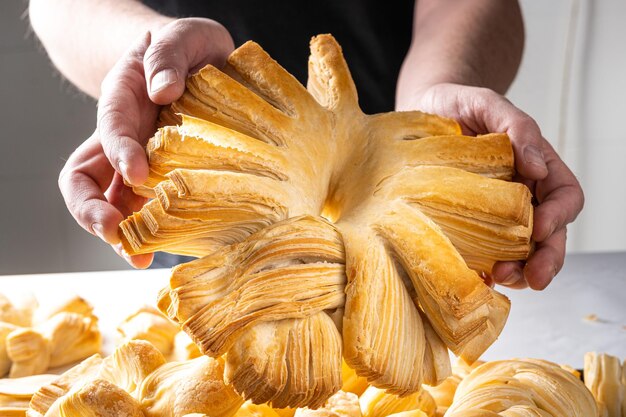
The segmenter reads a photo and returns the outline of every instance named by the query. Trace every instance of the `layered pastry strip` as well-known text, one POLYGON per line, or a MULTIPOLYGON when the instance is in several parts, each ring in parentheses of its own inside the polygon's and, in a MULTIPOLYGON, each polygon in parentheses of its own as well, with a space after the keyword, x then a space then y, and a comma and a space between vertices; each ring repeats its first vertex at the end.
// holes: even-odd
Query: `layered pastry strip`
POLYGON ((50 368, 59 367, 79 361, 100 351, 102 340, 97 318, 93 313, 93 307, 81 297, 70 297, 47 311, 41 310, 34 310, 28 313, 28 319, 20 321, 24 326, 0 321, 0 378, 8 373, 9 378, 24 377, 43 373, 50 368))
POLYGON ((595 352, 588 352, 584 358, 584 378, 585 384, 596 400, 598 405, 600 417, 622 417, 626 416, 626 362, 622 363, 619 358, 606 354, 599 354, 595 352))
POLYGON ((166 357, 170 356, 173 352, 175 348, 175 339, 180 331, 179 326, 167 318, 156 308, 149 306, 143 306, 128 316, 118 325, 117 330, 120 336, 122 343, 131 340, 144 340, 149 342, 154 346, 166 357))
POLYGON ((450 376, 446 378, 443 382, 435 386, 427 385, 423 385, 423 389, 431 395, 436 405, 436 412, 433 414, 438 417, 442 417, 453 402, 454 396, 460 383, 471 371, 484 363, 481 361, 477 361, 471 365, 467 365, 463 360, 458 360, 457 364, 452 367, 452 372, 450 376))
POLYGON ((117 329, 120 337, 119 343, 124 343, 131 340, 141 340, 148 341, 160 351, 168 360, 181 362, 196 358, 202 355, 197 346, 184 331, 180 329, 179 325, 168 318, 159 310, 151 306, 143 306, 128 316, 119 324, 117 329))
POLYGON ((54 375, 43 374, 19 378, 7 379, 0 379, 0 415, 4 417, 25 416, 28 409, 31 398, 42 386, 47 384, 57 377, 54 375))
POLYGON ((102 359, 99 355, 92 356, 41 388, 32 398, 27 416, 31 417, 90 416, 106 417, 110 416, 165 417, 180 417, 190 414, 197 413, 220 417, 229 417, 235 414, 243 402, 233 389, 223 382, 224 366, 222 362, 204 356, 188 361, 167 363, 162 354, 149 342, 134 340, 120 345, 112 356, 102 359))
POLYGON ((598 415, 597 407, 593 397, 582 382, 574 376, 557 365, 547 361, 530 359, 488 362, 478 367, 462 380, 456 391, 453 402, 446 412, 445 417, 462 417, 477 416, 492 417, 505 416, 586 417, 598 415))
POLYGON ((418 410, 429 416, 434 416, 436 409, 436 404, 434 399, 426 390, 422 389, 409 395, 402 397, 397 396, 383 390, 370 386, 359 399, 361 409, 363 417, 383 417, 411 411, 418 410))
POLYGON ((168 180, 158 184, 154 190, 157 198, 152 200, 140 211, 121 224, 125 236, 124 245, 125 250, 130 253, 139 253, 147 251, 164 250, 176 253, 194 256, 206 255, 221 246, 240 241, 248 235, 288 216, 288 210, 281 202, 286 199, 284 190, 276 180, 265 178, 251 183, 246 174, 230 173, 225 174, 207 170, 177 169, 167 174, 168 180))
POLYGON ((343 263, 344 255, 341 237, 333 226, 323 219, 306 216, 278 223, 259 232, 241 243, 222 249, 211 255, 174 268, 169 288, 162 292, 159 307, 183 326, 203 353, 217 358, 226 352, 227 378, 239 392, 259 403, 268 402, 279 408, 305 403, 319 406, 341 386, 341 336, 334 321, 327 312, 332 312, 344 305, 345 272, 343 263))
POLYGON ((251 175, 263 176, 279 180, 286 180, 285 173, 286 161, 283 153, 274 147, 222 126, 189 116, 182 115, 182 126, 167 126, 157 132, 155 136, 149 140, 146 150, 150 167, 150 173, 149 178, 143 186, 135 188, 135 193, 154 198, 153 188, 161 182, 165 180, 168 173, 176 169, 220 170, 250 173, 251 175))
POLYGON ((451 374, 447 348, 472 363, 497 339, 507 319, 510 301, 484 284, 479 274, 489 272, 496 261, 525 260, 531 251, 532 213, 531 194, 524 185, 513 183, 514 159, 508 136, 496 133, 476 137, 464 136, 455 121, 418 112, 396 112, 366 116, 359 108, 357 92, 339 46, 329 34, 312 38, 307 89, 252 41, 233 51, 223 72, 209 65, 190 78, 183 96, 160 114, 163 127, 148 143, 151 177, 137 192, 154 199, 120 225, 124 249, 131 254, 163 250, 202 258, 174 269, 169 286, 160 296, 160 308, 185 329, 202 352, 214 357, 227 353, 227 378, 246 399, 283 406, 319 406, 339 387, 342 351, 348 365, 375 386, 402 395, 418 392, 423 381, 435 385, 451 374), (323 353, 330 355, 320 369, 321 380, 312 380, 323 353), (253 347, 257 345, 279 352, 274 358, 253 347))

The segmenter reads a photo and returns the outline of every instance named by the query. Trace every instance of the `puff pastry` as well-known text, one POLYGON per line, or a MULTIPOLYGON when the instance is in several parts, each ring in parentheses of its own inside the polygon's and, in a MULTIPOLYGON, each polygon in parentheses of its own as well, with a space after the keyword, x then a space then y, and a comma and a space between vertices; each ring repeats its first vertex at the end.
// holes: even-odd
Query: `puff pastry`
POLYGON ((266 404, 254 404, 248 401, 243 404, 235 414, 235 417, 280 417, 278 413, 273 409, 266 404))
POLYGON ((35 392, 42 386, 48 383, 57 376, 53 375, 41 374, 43 375, 30 376, 22 378, 8 379, 0 379, 0 416, 6 417, 17 416, 25 416, 31 399, 35 392))
POLYGON ((128 316, 118 326, 117 330, 121 337, 122 342, 135 339, 148 341, 153 345, 166 357, 173 353, 176 335, 180 332, 179 327, 165 316, 156 308, 149 306, 144 306, 128 316))
POLYGON ((584 383, 593 395, 597 402, 600 414, 599 415, 603 417, 624 417, 624 407, 626 403, 626 375, 623 374, 624 370, 624 366, 618 358, 607 354, 599 354, 595 352, 588 352, 584 358, 584 383))
POLYGON ((183 326, 204 353, 214 357, 227 353, 227 377, 245 398, 278 406, 320 406, 340 387, 341 355, 356 372, 377 387, 402 395, 419 391, 422 382, 437 384, 450 374, 447 348, 472 363, 498 338, 508 315, 509 300, 484 284, 478 272, 489 272, 495 261, 526 259, 531 249, 532 213, 531 194, 524 185, 510 182, 514 172, 511 143, 505 134, 464 137, 457 122, 415 111, 366 115, 360 110, 355 87, 338 43, 329 34, 312 38, 307 89, 252 41, 235 50, 222 71, 209 65, 189 79, 183 96, 160 114, 162 127, 147 145, 151 176, 136 192, 154 198, 119 226, 124 249, 131 255, 159 250, 204 257, 174 270, 169 289, 160 297, 160 307, 183 326), (269 358, 266 349, 275 349, 278 354, 269 358))
POLYGON ((514 360, 489 362, 478 367, 462 380, 456 391, 453 402, 444 417, 466 417, 475 416, 486 417, 509 416, 532 417, 589 417, 596 416, 598 412, 594 398, 581 381, 559 366, 547 361, 531 359, 514 360))
POLYGON ((435 386, 427 385, 423 385, 422 388, 431 395, 436 405, 436 417, 443 417, 443 416, 452 403, 458 386, 463 379, 474 369, 484 363, 483 361, 477 361, 470 365, 461 360, 458 360, 455 366, 452 367, 452 374, 439 384, 435 386))
POLYGON ((180 417, 196 413, 209 415, 213 417, 232 417, 243 403, 243 399, 223 380, 224 368, 222 361, 203 356, 189 361, 168 363, 159 350, 147 341, 131 340, 117 347, 113 355, 103 359, 96 355, 86 360, 39 390, 32 398, 27 415, 33 417, 92 416, 180 417))
MULTIPOLYGON (((100 351, 102 340, 97 317, 93 315, 93 307, 80 297, 72 297, 47 312, 30 311, 26 314, 28 318, 20 322, 30 324, 26 327, 0 322, 0 377, 5 375, 8 371, 11 378, 22 377, 44 373, 47 369, 65 365, 81 360, 100 351)), ((31 303, 36 306, 36 299, 31 303)))
POLYGON ((429 417, 434 416, 437 406, 434 399, 426 390, 422 390, 403 397, 399 397, 372 386, 369 386, 360 398, 360 405, 363 417, 385 417, 399 413, 410 412, 414 410, 419 410, 429 417))
POLYGON ((351 392, 357 395, 357 396, 361 396, 368 386, 367 379, 363 377, 359 377, 353 369, 349 367, 345 361, 342 361, 342 385, 341 390, 345 392, 351 392))
POLYGON ((329 398, 323 406, 317 409, 303 408, 298 408, 294 416, 295 417, 362 417, 361 409, 359 403, 359 397, 355 394, 349 392, 339 391, 329 398))
POLYGON ((31 295, 26 295, 17 300, 12 300, 4 294, 0 293, 0 322, 6 323, 21 327, 30 327, 33 322, 33 315, 38 306, 37 300, 31 295))
POLYGON ((184 331, 179 331, 176 335, 174 339, 174 346, 173 351, 171 356, 172 360, 179 361, 184 361, 197 358, 202 355, 198 347, 184 331))

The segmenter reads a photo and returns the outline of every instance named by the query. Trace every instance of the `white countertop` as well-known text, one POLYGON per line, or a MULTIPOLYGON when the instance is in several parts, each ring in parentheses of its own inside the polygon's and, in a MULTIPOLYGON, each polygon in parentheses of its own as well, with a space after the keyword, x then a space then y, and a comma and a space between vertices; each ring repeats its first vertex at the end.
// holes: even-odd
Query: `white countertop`
MULTIPOLYGON (((626 253, 606 254, 577 254, 568 256, 565 267, 552 284, 543 292, 528 290, 503 290, 512 300, 511 315, 500 338, 486 353, 482 359, 490 360, 517 357, 537 357, 582 368, 583 353, 594 350, 626 358, 626 253), (585 320, 590 315, 596 315, 596 321, 585 320)), ((89 300, 95 307, 95 313, 100 319, 100 325, 105 337, 105 352, 109 352, 114 343, 115 328, 123 318, 144 304, 154 305, 158 291, 166 284, 169 277, 169 269, 154 269, 143 271, 126 271, 0 276, 0 291, 10 294, 32 291, 42 304, 75 293, 89 300)))

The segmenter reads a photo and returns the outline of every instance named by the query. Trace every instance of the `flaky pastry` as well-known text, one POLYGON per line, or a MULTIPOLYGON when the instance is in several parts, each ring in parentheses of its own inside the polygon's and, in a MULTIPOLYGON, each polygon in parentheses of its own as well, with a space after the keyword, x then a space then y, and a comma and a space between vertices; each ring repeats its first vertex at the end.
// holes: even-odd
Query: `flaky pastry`
POLYGON ((174 339, 174 347, 171 355, 171 359, 175 361, 184 361, 197 358, 202 355, 198 347, 184 331, 179 331, 176 335, 174 339))
POLYGON ((266 404, 255 404, 247 400, 237 411, 234 417, 280 417, 276 411, 266 404))
POLYGON ((160 307, 181 324, 205 354, 216 357, 227 352, 227 378, 245 398, 278 406, 320 406, 340 388, 341 358, 375 386, 403 395, 418 391, 422 382, 437 384, 450 374, 447 347, 470 363, 476 360, 499 335, 509 312, 509 300, 484 284, 478 272, 490 272, 493 262, 526 259, 531 248, 532 215, 531 194, 525 185, 510 182, 514 173, 512 146, 506 134, 463 136, 457 122, 415 111, 365 115, 360 109, 355 87, 338 43, 328 34, 312 39, 307 90, 256 44, 250 41, 232 53, 223 71, 209 65, 188 80, 184 95, 161 113, 162 129, 146 144, 151 176, 136 192, 154 198, 120 225, 122 243, 129 254, 163 251, 205 257, 174 269, 169 292, 161 296, 160 307), (344 315, 341 324, 334 326, 336 315, 344 315))
POLYGON ((131 340, 117 347, 113 355, 103 359, 96 355, 84 361, 39 390, 32 398, 27 415, 31 417, 64 417, 93 416, 110 417, 123 415, 140 417, 182 417, 188 414, 200 413, 215 417, 232 417, 244 401, 231 386, 224 383, 224 366, 222 361, 203 356, 186 362, 168 362, 158 349, 148 342, 141 340, 131 340))
POLYGON ((456 391, 452 405, 448 409, 444 417, 496 417, 500 416, 539 417, 592 417, 597 415, 597 408, 593 397, 581 381, 557 365, 547 361, 530 359, 488 362, 478 367, 462 380, 456 391))
POLYGON ((30 376, 21 378, 7 379, 0 379, 0 416, 4 417, 21 416, 25 416, 32 396, 44 385, 48 383, 57 376, 54 375, 42 374, 43 375, 30 376))
POLYGON ((401 397, 394 395, 372 386, 368 387, 359 400, 363 417, 386 417, 394 414, 416 410, 420 410, 429 417, 434 416, 437 407, 435 401, 428 391, 423 389, 414 393, 401 397))
MULTIPOLYGON (((14 320, 14 324, 0 321, 0 378, 8 372, 11 378, 40 374, 48 369, 66 365, 83 359, 98 352, 101 348, 102 340, 97 317, 93 315, 93 307, 83 299, 79 297, 70 297, 51 309, 45 310, 34 310, 38 303, 33 298, 28 305, 20 309, 21 313, 12 313, 12 317, 21 317, 21 320, 14 320), (28 323, 23 326, 15 323, 28 323)), ((4 299, 0 297, 0 305, 4 299)))
POLYGON ((361 409, 359 403, 359 398, 356 394, 349 392, 345 392, 340 390, 331 396, 322 407, 316 409, 300 408, 296 410, 294 417, 362 417, 361 409))
POLYGON ((37 301, 32 294, 24 295, 17 300, 13 300, 0 292, 0 322, 12 324, 21 327, 28 327, 32 325, 33 319, 33 315, 38 306, 37 301))
POLYGON ((585 384, 596 400, 598 405, 600 417, 626 417, 625 411, 626 399, 626 375, 623 375, 625 367, 621 362, 619 358, 606 354, 599 354, 595 352, 588 352, 584 358, 584 380, 585 384))
POLYGON ((357 395, 357 396, 361 396, 368 386, 367 379, 363 377, 359 377, 356 373, 356 371, 349 367, 345 361, 342 361, 342 385, 341 390, 345 392, 351 392, 357 395))
POLYGON ((167 357, 173 352, 176 335, 180 332, 180 327, 163 315, 159 310, 149 306, 144 306, 128 316, 119 324, 117 329, 123 341, 133 340, 135 339, 148 341, 158 349, 163 355, 167 357))
POLYGON ((452 404, 456 390, 461 381, 474 369, 484 363, 483 361, 477 361, 470 365, 459 359, 456 364, 452 368, 452 374, 439 384, 435 386, 427 385, 423 385, 422 388, 429 393, 434 400, 436 405, 436 417, 442 417, 450 406, 452 404))

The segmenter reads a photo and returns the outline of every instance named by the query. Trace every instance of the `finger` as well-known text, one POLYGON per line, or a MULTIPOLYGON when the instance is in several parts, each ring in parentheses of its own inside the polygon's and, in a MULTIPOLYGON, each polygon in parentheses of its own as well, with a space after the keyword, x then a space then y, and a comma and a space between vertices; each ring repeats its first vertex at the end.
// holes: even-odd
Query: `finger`
POLYGON ((566 229, 562 228, 551 235, 550 237, 536 245, 536 250, 528 260, 524 269, 524 276, 530 287, 535 290, 542 290, 546 288, 561 269, 563 265, 565 256, 566 229))
POLYGON ((111 244, 118 243, 117 227, 123 218, 122 214, 111 204, 106 199, 103 192, 109 185, 114 172, 103 154, 96 135, 92 135, 87 141, 80 146, 68 160, 59 177, 58 184, 69 211, 82 228, 111 244))
POLYGON ((553 150, 549 153, 548 164, 550 174, 547 178, 536 185, 535 193, 540 203, 536 208, 534 216, 533 239, 539 242, 544 241, 556 231, 565 228, 567 224, 573 222, 584 206, 584 195, 579 183, 574 175, 553 150))
MULTIPOLYGON (((516 170, 525 177, 531 180, 538 180, 546 177, 548 173, 544 152, 544 147, 546 143, 537 124, 532 118, 522 111, 501 95, 488 89, 479 89, 479 94, 473 93, 471 111, 478 119, 483 121, 484 126, 476 125, 471 128, 478 131, 491 132, 506 132, 511 140, 514 152, 516 170)), ((471 94, 471 90, 464 93, 471 94)))
POLYGON ((146 86, 151 100, 156 104, 165 105, 177 100, 184 92, 186 79, 189 71, 198 69, 208 64, 221 68, 234 48, 234 43, 225 28, 216 22, 209 19, 191 18, 175 21, 167 25, 154 35, 150 46, 145 53, 144 60, 146 86))
POLYGON ((479 274, 484 283, 490 287, 490 288, 494 288, 495 284, 495 282, 492 277, 492 276, 483 271, 479 274))
POLYGON ((128 217, 133 213, 140 210, 146 202, 146 198, 136 195, 131 188, 126 185, 119 174, 115 173, 113 180, 105 195, 108 201, 116 207, 121 212, 124 217, 128 217))
POLYGON ((98 104, 98 130, 103 149, 112 166, 130 183, 136 185, 142 184, 148 177, 148 164, 144 149, 141 143, 151 134, 155 124, 157 109, 150 101, 145 90, 145 84, 143 68, 143 56, 150 42, 150 37, 147 33, 135 43, 127 53, 124 58, 119 60, 103 81, 101 98, 98 104))
POLYGON ((511 288, 518 289, 526 288, 528 286, 523 273, 524 262, 516 261, 511 261, 507 262, 497 262, 492 269, 491 276, 495 283, 511 288))
POLYGON ((140 269, 145 269, 149 267, 152 263, 154 256, 152 253, 148 254, 132 255, 134 256, 129 255, 123 248, 121 243, 112 245, 113 250, 128 263, 135 268, 140 269))

